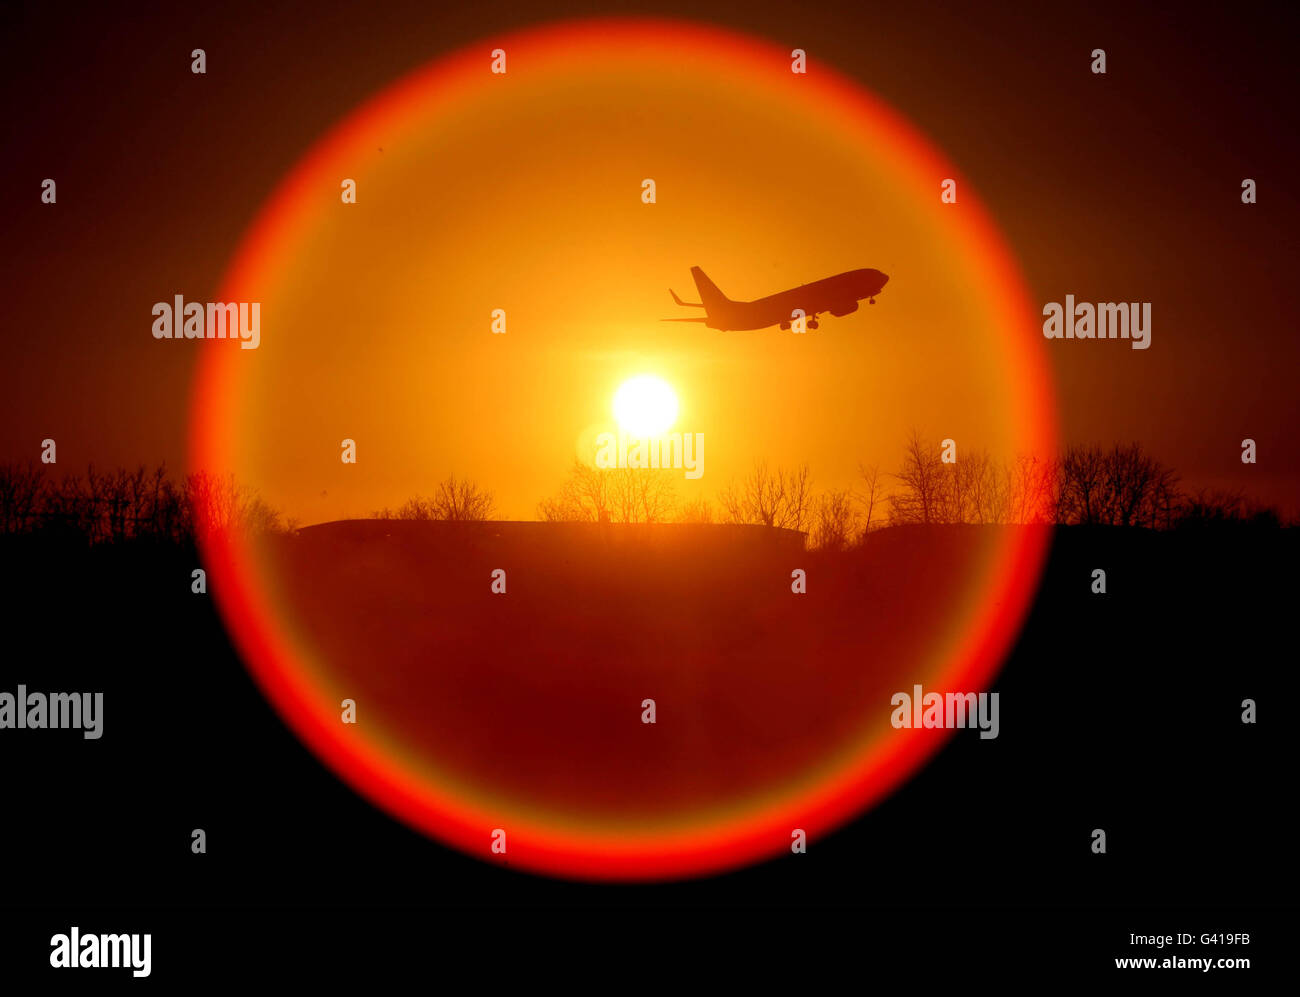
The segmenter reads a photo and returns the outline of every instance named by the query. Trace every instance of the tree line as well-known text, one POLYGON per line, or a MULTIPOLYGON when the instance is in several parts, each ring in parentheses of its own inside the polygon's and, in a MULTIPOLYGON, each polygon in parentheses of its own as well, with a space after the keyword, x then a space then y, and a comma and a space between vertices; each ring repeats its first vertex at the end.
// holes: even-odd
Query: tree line
MULTIPOLYGON (((893 473, 863 463, 853 486, 815 490, 809 466, 774 467, 762 459, 721 488, 713 502, 703 498, 682 502, 677 495, 678 472, 668 469, 596 468, 576 460, 556 493, 537 504, 537 518, 547 522, 753 524, 804 531, 815 548, 840 550, 860 545, 877 529, 897 525, 1024 524, 1137 527, 1162 530, 1231 525, 1280 527, 1279 512, 1229 492, 1184 491, 1175 472, 1135 443, 1112 446, 1073 445, 1056 458, 1023 457, 1001 462, 982 449, 952 455, 914 431, 907 440, 901 464, 893 473)), ((164 467, 96 471, 52 481, 42 464, 0 464, 0 534, 53 533, 94 544, 136 540, 192 543, 203 529, 260 533, 291 532, 296 525, 233 478, 200 472, 173 479, 164 467)), ((497 518, 495 495, 472 480, 450 476, 396 508, 376 511, 376 519, 479 521, 497 518)))
POLYGON ((294 526, 253 492, 237 483, 232 475, 218 476, 200 472, 173 479, 164 465, 149 468, 98 470, 91 465, 84 475, 76 474, 53 481, 42 464, 0 464, 0 535, 40 534, 93 544, 134 541, 192 545, 202 531, 289 532, 294 526))
POLYGON ((745 474, 725 484, 714 503, 704 499, 679 504, 675 492, 677 476, 670 470, 630 469, 599 470, 577 461, 557 494, 538 504, 538 517, 546 521, 724 523, 767 525, 806 532, 813 547, 842 550, 863 543, 870 533, 885 526, 977 524, 997 525, 1034 524, 1135 527, 1166 530, 1230 524, 1281 527, 1279 512, 1228 491, 1184 491, 1176 472, 1135 443, 1112 446, 1072 445, 1056 458, 1025 457, 999 462, 985 450, 969 450, 946 461, 943 447, 913 431, 907 442, 900 467, 889 473, 874 465, 860 464, 855 486, 815 491, 809 466, 775 467, 760 459, 745 474))

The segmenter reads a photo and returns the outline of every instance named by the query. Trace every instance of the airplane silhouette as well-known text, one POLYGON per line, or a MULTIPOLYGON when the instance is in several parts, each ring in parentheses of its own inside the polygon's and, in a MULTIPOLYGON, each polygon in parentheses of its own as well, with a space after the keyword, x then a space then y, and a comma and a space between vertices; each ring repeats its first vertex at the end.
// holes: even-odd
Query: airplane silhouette
POLYGON ((778 324, 781 330, 790 329, 795 310, 801 310, 806 318, 806 327, 812 331, 818 328, 817 315, 828 312, 839 318, 857 310, 861 299, 866 298, 870 304, 890 278, 876 269, 861 269, 850 271, 748 302, 734 301, 726 297, 699 266, 694 266, 691 270, 702 303, 683 302, 670 287, 670 293, 676 305, 705 308, 705 318, 669 318, 662 321, 699 322, 710 328, 726 331, 758 330, 778 324))

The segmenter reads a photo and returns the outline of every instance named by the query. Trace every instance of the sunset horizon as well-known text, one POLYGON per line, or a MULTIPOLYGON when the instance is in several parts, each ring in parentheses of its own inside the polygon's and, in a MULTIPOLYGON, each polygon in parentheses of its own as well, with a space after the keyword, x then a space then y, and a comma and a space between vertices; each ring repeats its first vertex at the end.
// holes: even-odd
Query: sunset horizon
POLYGON ((1174 8, 1138 3, 861 6, 845 0, 606 4, 488 0, 469 6, 401 1, 100 6, 19 2, 5 17, 7 263, 0 463, 0 576, 10 648, 0 672, 0 763, 14 811, 0 837, 10 876, 0 962, 18 980, 251 980, 389 986, 422 960, 474 985, 526 972, 531 986, 723 974, 743 987, 746 958, 769 989, 779 957, 833 979, 852 971, 1002 986, 1170 969, 1241 982, 1279 968, 1297 877, 1283 780, 1295 681, 1284 663, 1300 534, 1299 346, 1289 304, 1300 254, 1293 8, 1174 8))

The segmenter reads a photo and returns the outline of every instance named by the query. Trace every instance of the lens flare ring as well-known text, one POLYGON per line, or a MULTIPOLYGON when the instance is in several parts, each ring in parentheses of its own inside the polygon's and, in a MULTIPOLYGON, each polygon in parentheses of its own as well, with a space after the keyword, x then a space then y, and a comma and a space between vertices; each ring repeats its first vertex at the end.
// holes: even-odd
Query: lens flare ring
MULTIPOLYGON (((619 18, 544 26, 466 48, 408 76, 355 111, 311 149, 267 201, 234 257, 222 283, 222 301, 243 301, 258 282, 291 269, 295 245, 344 175, 343 153, 382 146, 382 136, 400 134, 404 123, 452 109, 463 95, 499 82, 485 73, 485 53, 498 46, 510 52, 511 70, 545 62, 579 66, 591 53, 666 54, 678 65, 718 63, 760 101, 790 80, 788 53, 771 44, 712 27, 668 21, 619 18)), ((444 843, 489 861, 488 834, 503 823, 503 815, 465 800, 404 762, 363 727, 345 727, 311 664, 311 650, 277 610, 277 594, 261 567, 258 550, 248 541, 207 537, 201 541, 218 607, 251 674, 285 721, 314 753, 353 788, 390 813, 444 843)), ((510 866, 549 875, 594 880, 653 880, 713 874, 788 852, 791 827, 805 828, 810 838, 825 835, 874 804, 912 774, 940 747, 950 731, 905 730, 790 798, 716 820, 709 828, 619 832, 510 816, 510 866)), ((1030 452, 1051 453, 1055 446, 1055 419, 1047 367, 1018 268, 970 186, 964 184, 961 210, 946 216, 995 309, 1017 397, 1005 400, 1030 452)), ((933 688, 987 689, 1015 637, 1036 587, 1047 546, 1047 528, 1025 528, 1005 543, 985 577, 979 613, 951 648, 933 688)), ((904 196, 938 201, 939 181, 961 176, 898 115, 846 77, 818 64, 801 82, 808 104, 833 108, 845 132, 864 152, 894 156, 911 186, 904 196), (883 134, 891 140, 884 153, 868 146, 883 134)), ((228 469, 243 443, 233 426, 250 359, 238 351, 208 350, 198 372, 192 402, 189 463, 196 469, 228 469)), ((273 349, 273 332, 267 333, 263 347, 273 349)))

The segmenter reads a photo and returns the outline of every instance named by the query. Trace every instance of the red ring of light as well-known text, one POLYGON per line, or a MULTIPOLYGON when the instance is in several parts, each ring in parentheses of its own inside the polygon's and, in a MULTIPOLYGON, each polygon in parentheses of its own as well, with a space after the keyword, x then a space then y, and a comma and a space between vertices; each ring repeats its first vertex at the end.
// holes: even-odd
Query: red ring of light
MULTIPOLYGON (((689 47, 757 80, 789 77, 789 55, 774 45, 712 27, 657 20, 616 18, 554 24, 469 46, 409 75, 355 111, 313 147, 272 194, 236 253, 222 283, 221 301, 249 300, 241 291, 290 245, 299 223, 326 198, 337 197, 334 157, 343 150, 366 146, 368 133, 379 133, 429 102, 449 102, 486 77, 487 53, 498 46, 510 52, 512 72, 527 58, 580 58, 590 44, 636 49, 668 47, 682 58, 689 47)), ((792 827, 801 827, 815 840, 866 809, 924 764, 952 731, 900 730, 837 776, 811 788, 794 807, 784 803, 717 823, 707 834, 684 832, 607 835, 519 823, 508 826, 510 865, 546 874, 594 880, 655 880, 716 873, 786 852, 792 827)), ((490 860, 490 833, 503 819, 465 804, 417 778, 337 720, 337 708, 323 709, 301 655, 267 609, 273 602, 257 572, 250 546, 209 534, 200 540, 205 562, 215 579, 212 591, 236 645, 263 692, 300 739, 348 784, 390 814, 464 852, 490 860)), ((1022 398, 1012 400, 1014 415, 1027 432, 1032 453, 1053 452, 1056 435, 1048 369, 1017 267, 984 209, 964 182, 962 208, 950 216, 966 244, 979 247, 977 264, 988 287, 1022 398)), ((987 689, 1016 635, 1036 589, 1051 530, 1022 529, 1004 546, 990 575, 984 604, 959 653, 935 680, 933 688, 987 689)), ((887 129, 926 197, 933 197, 940 178, 961 176, 897 114, 846 77, 813 62, 804 81, 811 98, 832 103, 847 128, 887 129)), ((196 375, 190 430, 191 465, 197 468, 227 468, 233 447, 222 413, 235 392, 241 350, 208 349, 196 375)))

